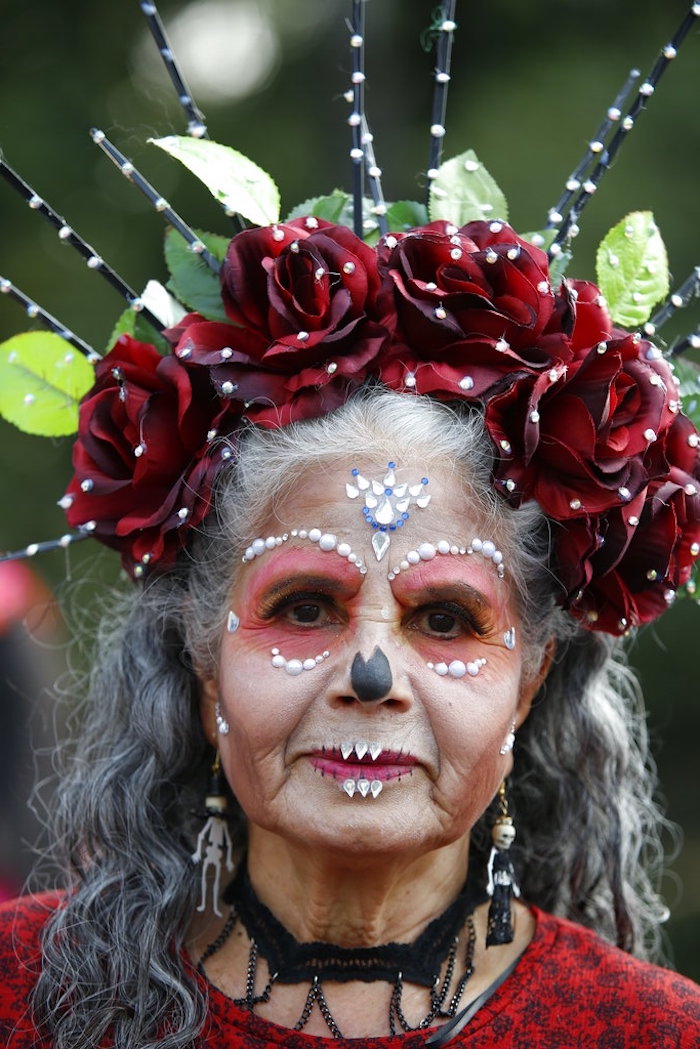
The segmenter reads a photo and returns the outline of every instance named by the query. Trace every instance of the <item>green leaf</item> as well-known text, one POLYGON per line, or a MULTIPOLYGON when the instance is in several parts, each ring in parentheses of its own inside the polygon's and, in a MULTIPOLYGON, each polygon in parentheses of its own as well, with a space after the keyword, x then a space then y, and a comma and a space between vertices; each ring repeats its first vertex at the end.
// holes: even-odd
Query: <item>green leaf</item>
POLYGON ((280 196, 278 188, 270 175, 248 158, 230 147, 205 139, 174 135, 149 141, 179 161, 201 180, 215 198, 227 209, 258 225, 266 225, 278 221, 280 209, 280 196))
MULTIPOLYGON (((140 312, 127 308, 119 317, 112 331, 106 349, 107 353, 114 345, 121 334, 128 334, 142 342, 153 344, 163 354, 170 352, 170 345, 161 333, 153 328, 140 312)), ((182 306, 167 290, 163 285, 154 280, 149 280, 144 291, 140 297, 145 305, 162 323, 164 327, 171 327, 177 324, 186 311, 182 306)))
POLYGON ((167 353, 169 349, 169 343, 160 333, 154 330, 141 314, 127 307, 119 316, 110 335, 105 352, 109 352, 115 344, 120 335, 127 334, 142 342, 152 344, 162 353, 167 353))
POLYGON ((631 212, 609 232, 599 246, 596 259, 597 282, 606 300, 613 321, 627 328, 638 328, 649 318, 654 305, 667 295, 669 290, 669 276, 666 249, 651 212, 631 212))
POLYGON ((700 429, 700 367, 694 362, 686 358, 676 357, 673 361, 673 367, 674 373, 679 382, 679 394, 681 399, 683 413, 689 417, 699 431, 700 429))
POLYGON ((388 229, 392 232, 404 232, 410 229, 427 224, 428 220, 427 206, 419 202, 402 200, 391 204, 387 210, 387 216, 388 229))
POLYGON ((508 209, 504 195, 493 178, 480 162, 472 149, 467 151, 443 163, 431 185, 428 211, 431 221, 442 219, 459 226, 474 220, 507 219, 508 209))
MULTIPOLYGON (((286 222, 309 215, 354 229, 353 207, 353 198, 351 194, 341 190, 336 190, 331 194, 307 199, 294 207, 287 217, 286 222)), ((364 197, 363 202, 363 240, 369 244, 375 244, 379 238, 378 219, 372 211, 373 201, 369 198, 364 197)))
POLYGON ((522 239, 545 251, 548 251, 556 236, 557 232, 556 228, 547 228, 520 234, 522 239))
POLYGON ((352 227, 353 223, 352 212, 352 195, 339 189, 330 194, 309 198, 293 208, 286 217, 285 221, 290 221, 301 217, 312 216, 341 225, 352 227))
POLYGON ((43 436, 59 436, 74 433, 78 427, 78 407, 80 399, 94 385, 94 370, 83 354, 60 336, 52 332, 36 331, 14 336, 0 345, 0 415, 23 431, 43 436))
MULTIPOLYGON (((197 311, 210 320, 230 323, 226 315, 221 298, 221 290, 219 278, 197 254, 192 252, 184 238, 175 230, 171 228, 166 231, 165 242, 165 260, 171 276, 168 287, 175 296, 191 310, 197 311)), ((222 236, 202 232, 197 230, 196 233, 208 249, 219 261, 223 261, 230 241, 222 236)))

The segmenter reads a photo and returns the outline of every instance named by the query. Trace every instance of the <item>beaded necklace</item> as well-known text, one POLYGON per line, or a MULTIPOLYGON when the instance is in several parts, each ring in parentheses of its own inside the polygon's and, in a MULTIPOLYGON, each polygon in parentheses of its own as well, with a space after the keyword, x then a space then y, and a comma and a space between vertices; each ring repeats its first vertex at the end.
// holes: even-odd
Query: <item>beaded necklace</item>
POLYGON ((342 1033, 332 1014, 325 995, 323 981, 347 982, 353 980, 366 982, 383 981, 393 984, 388 1005, 388 1029, 393 1036, 400 1029, 406 1032, 427 1028, 437 1019, 455 1018, 466 986, 473 973, 475 934, 473 910, 483 897, 466 887, 447 909, 430 923, 412 944, 392 942, 372 947, 347 948, 324 942, 299 942, 257 897, 245 869, 241 869, 223 896, 232 909, 219 935, 203 952, 198 966, 203 975, 205 962, 223 947, 240 921, 250 941, 246 975, 245 995, 234 1000, 236 1005, 253 1012, 258 1005, 269 1001, 275 984, 309 983, 309 990, 294 1030, 303 1030, 316 1004, 333 1038, 343 1038, 342 1033), (416 1025, 410 1023, 403 1010, 403 988, 406 981, 428 988, 430 1000, 427 1012, 416 1025), (460 939, 466 930, 463 971, 451 996, 449 992, 454 980, 460 939), (269 977, 264 989, 257 991, 259 957, 266 960, 269 977))

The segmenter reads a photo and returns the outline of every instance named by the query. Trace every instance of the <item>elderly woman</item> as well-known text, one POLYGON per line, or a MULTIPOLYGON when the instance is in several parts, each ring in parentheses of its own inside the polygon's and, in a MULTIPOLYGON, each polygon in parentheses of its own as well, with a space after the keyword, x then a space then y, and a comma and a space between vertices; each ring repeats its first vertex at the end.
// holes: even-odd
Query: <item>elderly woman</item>
MULTIPOLYGON (((635 958, 654 946, 662 910, 640 860, 658 848, 643 724, 636 691, 611 635, 591 630, 562 607, 562 583, 551 560, 557 526, 532 499, 513 507, 494 486, 494 443, 475 404, 391 391, 369 381, 334 411, 282 427, 246 427, 222 442, 212 508, 175 561, 122 599, 104 620, 84 731, 62 789, 57 831, 69 878, 67 893, 33 898, 3 910, 1 1018, 10 1047, 316 1046, 321 1038, 372 1046, 648 1047, 697 1046, 700 1035, 700 993, 690 982, 635 958)), ((83 414, 94 422, 106 386, 134 398, 134 378, 122 349, 122 374, 110 359, 83 414)), ((79 462, 91 441, 84 426, 79 462)))
MULTIPOLYGON (((571 205, 548 255, 495 217, 505 203, 471 153, 440 167, 436 148, 428 169, 431 223, 423 206, 401 204, 375 246, 365 242, 361 185, 354 199, 354 232, 329 220, 348 210, 341 194, 316 199, 319 213, 246 229, 230 241, 218 280, 217 244, 187 232, 194 255, 168 236, 173 289, 191 310, 151 343, 131 314, 82 401, 72 480, 62 501, 71 526, 116 548, 138 587, 117 597, 104 616, 80 733, 65 764, 54 827, 64 890, 26 898, 0 908, 0 1028, 7 1049, 151 1049, 355 1046, 395 1049, 450 1045, 474 1049, 690 1049, 700 1044, 700 990, 688 981, 652 964, 665 911, 653 883, 660 852, 642 706, 618 639, 659 615, 691 579, 700 550, 700 435, 681 409, 676 381, 661 352, 638 332, 621 330, 595 285, 561 277, 581 201, 571 205), (453 222, 447 211, 471 201, 493 221, 453 222)), ((366 164, 377 216, 386 216, 362 110, 361 21, 351 24, 353 161, 366 164)), ((628 279, 627 242, 644 263, 645 290, 664 256, 648 214, 635 214, 607 253, 628 279)), ((445 4, 437 21, 436 102, 443 101, 454 20, 445 4)), ((184 224, 100 131, 94 138, 179 231, 184 224)), ((246 163, 239 180, 264 199, 270 182, 246 163)), ((670 61, 698 13, 696 4, 662 59, 670 61)), ((20 413, 37 417, 36 393, 20 396, 20 413)), ((638 94, 642 105, 661 75, 656 68, 638 94)), ((62 370, 74 359, 75 342, 57 355, 62 370)), ((13 352, 26 382, 24 348, 13 352)), ((105 265, 85 244, 89 267, 105 265)), ((77 239, 61 218, 59 237, 77 239)), ((445 127, 431 124, 434 148, 445 127)))

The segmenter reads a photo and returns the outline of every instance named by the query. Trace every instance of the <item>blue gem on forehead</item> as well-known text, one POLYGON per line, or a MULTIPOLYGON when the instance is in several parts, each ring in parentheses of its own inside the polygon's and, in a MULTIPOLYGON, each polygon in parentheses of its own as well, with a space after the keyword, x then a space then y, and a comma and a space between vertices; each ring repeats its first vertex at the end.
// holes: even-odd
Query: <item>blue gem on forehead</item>
POLYGON ((346 495, 352 499, 362 499, 364 503, 361 511, 366 521, 373 528, 372 544, 378 561, 384 557, 390 544, 390 533, 403 526, 409 518, 409 506, 424 508, 429 504, 431 497, 423 490, 429 482, 427 477, 423 477, 418 483, 412 484, 405 482, 397 483, 394 471, 397 463, 389 461, 387 465, 387 472, 380 481, 364 477, 356 467, 350 471, 355 483, 346 483, 346 495))

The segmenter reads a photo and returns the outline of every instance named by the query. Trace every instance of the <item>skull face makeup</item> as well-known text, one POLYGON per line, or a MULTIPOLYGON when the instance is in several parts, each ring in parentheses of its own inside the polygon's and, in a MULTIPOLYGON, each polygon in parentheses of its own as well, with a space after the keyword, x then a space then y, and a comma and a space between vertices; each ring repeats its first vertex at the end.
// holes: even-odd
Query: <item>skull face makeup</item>
MULTIPOLYGON (((342 462, 323 476, 311 466, 272 512, 260 534, 281 535, 240 565, 229 599, 241 620, 234 635, 224 631, 217 679, 207 684, 207 697, 218 701, 231 728, 220 753, 230 783, 248 817, 252 836, 271 834, 349 849, 347 813, 356 813, 365 843, 373 834, 383 846, 406 837, 434 845, 464 836, 491 799, 511 760, 500 749, 514 722, 519 726, 527 710, 532 689, 522 676, 522 645, 509 650, 503 636, 520 623, 507 579, 489 551, 498 552, 497 535, 474 545, 473 536, 488 533, 466 497, 437 466, 430 466, 432 501, 411 519, 410 536, 402 528, 392 534, 392 558, 402 569, 393 578, 372 554, 372 531, 344 490, 342 462), (401 565, 409 552, 433 545, 435 556, 401 565)), ((427 471, 422 463, 408 462, 397 472, 396 484, 427 471)))

